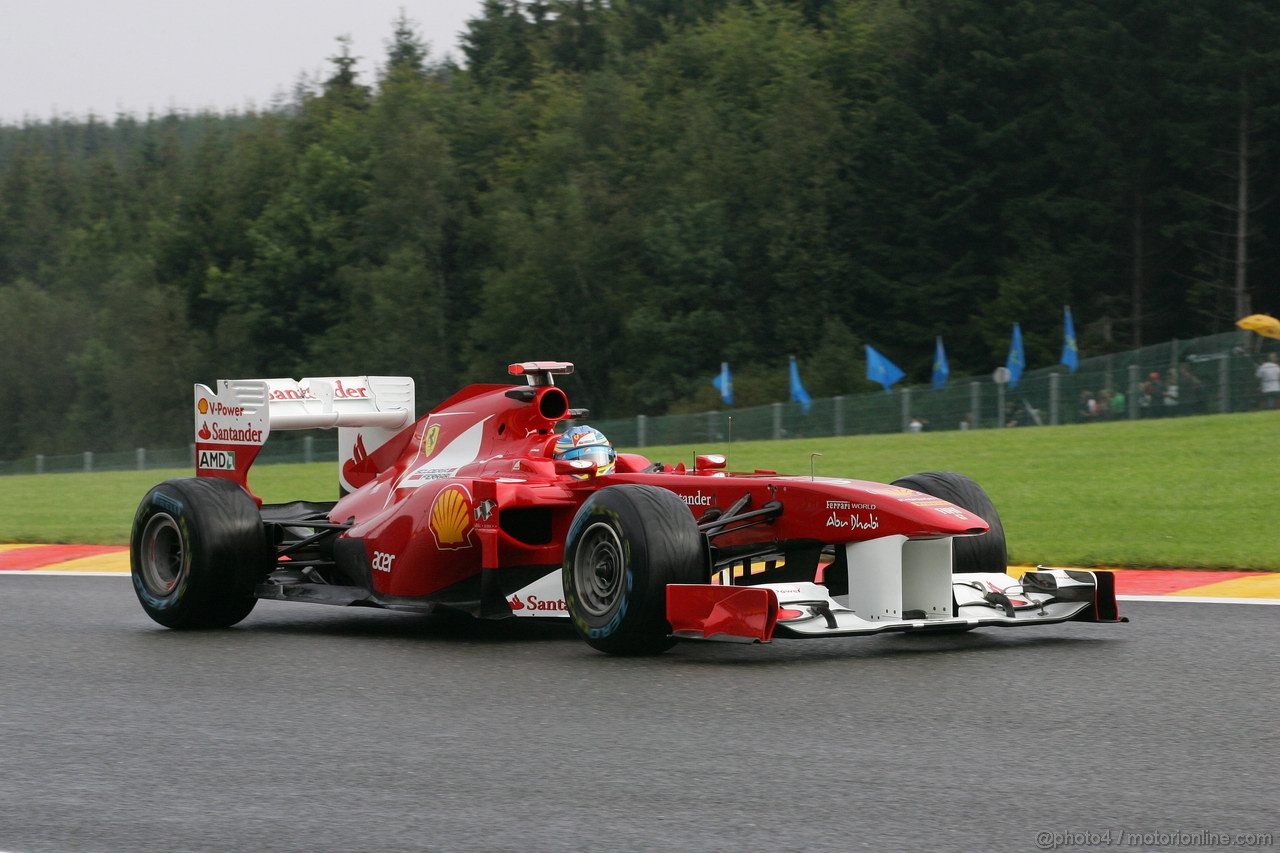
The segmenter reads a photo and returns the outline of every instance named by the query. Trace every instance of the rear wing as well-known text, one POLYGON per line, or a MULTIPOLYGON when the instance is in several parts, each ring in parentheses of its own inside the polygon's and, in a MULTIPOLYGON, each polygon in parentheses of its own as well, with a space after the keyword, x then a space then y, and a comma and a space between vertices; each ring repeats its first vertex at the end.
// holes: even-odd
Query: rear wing
POLYGON ((391 462, 374 457, 375 452, 414 422, 415 386, 411 377, 351 376, 331 377, 219 380, 213 389, 199 383, 194 387, 196 462, 196 475, 231 479, 247 489, 247 473, 272 430, 339 429, 339 485, 344 494, 368 482, 391 462))

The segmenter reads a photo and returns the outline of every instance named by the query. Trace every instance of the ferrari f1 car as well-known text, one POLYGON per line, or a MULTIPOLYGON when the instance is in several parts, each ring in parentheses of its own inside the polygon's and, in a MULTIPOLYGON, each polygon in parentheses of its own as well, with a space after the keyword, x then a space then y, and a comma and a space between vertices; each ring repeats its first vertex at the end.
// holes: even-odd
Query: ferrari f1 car
POLYGON ((136 511, 131 538, 131 574, 138 599, 152 620, 174 629, 228 627, 246 618, 259 599, 428 611, 446 609, 481 618, 567 619, 593 649, 620 655, 661 653, 682 638, 766 643, 775 638, 818 638, 896 631, 955 631, 988 626, 1030 626, 1067 621, 1119 622, 1111 573, 1040 567, 1016 579, 1007 573, 1004 531, 990 499, 976 483, 956 473, 920 473, 887 484, 831 477, 728 472, 724 455, 699 455, 690 469, 620 452, 608 473, 586 459, 557 458, 552 449, 565 422, 581 417, 554 378, 574 370, 567 362, 527 362, 508 368, 527 384, 467 386, 415 422, 412 379, 380 376, 237 380, 195 386, 196 477, 165 481, 149 491, 136 511), (248 488, 248 470, 272 431, 337 427, 339 439, 339 500, 263 505, 248 488))

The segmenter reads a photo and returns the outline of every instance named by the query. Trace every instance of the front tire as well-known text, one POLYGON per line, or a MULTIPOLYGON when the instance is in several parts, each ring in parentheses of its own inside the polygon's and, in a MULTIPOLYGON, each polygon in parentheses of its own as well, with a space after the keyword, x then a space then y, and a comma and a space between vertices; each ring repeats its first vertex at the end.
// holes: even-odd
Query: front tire
POLYGON ((687 506, 677 495, 665 489, 644 485, 620 485, 600 490, 587 499, 574 518, 566 541, 563 570, 564 598, 572 620, 581 637, 594 649, 616 655, 645 655, 661 653, 675 644, 666 615, 666 586, 671 583, 706 583, 710 577, 703 538, 687 506))
POLYGON ((226 628, 243 620, 255 606, 254 585, 270 570, 271 558, 257 504, 239 485, 228 480, 212 478, 187 478, 166 481, 151 489, 136 510, 131 537, 131 571, 134 589, 145 612, 157 623, 173 629, 226 628))
POLYGON ((987 532, 977 536, 954 537, 953 542, 953 573, 991 572, 1005 573, 1008 565, 1005 533, 998 513, 985 491, 971 478, 954 472, 924 472, 910 475, 893 481, 892 485, 910 488, 949 502, 982 518, 990 526, 987 532))

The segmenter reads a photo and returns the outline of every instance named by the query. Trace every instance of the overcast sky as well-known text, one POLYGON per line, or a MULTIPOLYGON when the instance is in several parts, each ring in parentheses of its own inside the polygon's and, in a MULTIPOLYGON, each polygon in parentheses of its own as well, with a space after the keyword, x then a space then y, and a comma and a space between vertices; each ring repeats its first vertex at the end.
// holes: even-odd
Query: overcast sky
POLYGON ((13 124, 28 118, 44 121, 55 115, 82 118, 91 111, 108 120, 122 110, 144 117, 149 110, 244 109, 247 105, 266 106, 278 92, 289 92, 301 73, 326 72, 326 59, 338 51, 337 36, 351 35, 363 81, 372 82, 401 7, 417 24, 435 59, 450 54, 459 57, 458 34, 481 7, 483 0, 0 0, 0 122, 13 124))

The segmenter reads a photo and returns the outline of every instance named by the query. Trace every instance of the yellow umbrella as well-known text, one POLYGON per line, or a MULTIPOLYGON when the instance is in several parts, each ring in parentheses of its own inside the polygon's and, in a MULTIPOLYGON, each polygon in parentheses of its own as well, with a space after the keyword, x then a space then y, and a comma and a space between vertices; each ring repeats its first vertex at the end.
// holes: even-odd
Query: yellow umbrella
POLYGON ((1265 314, 1252 314, 1237 321, 1236 325, 1240 328, 1258 333, 1263 336, 1280 340, 1280 320, 1265 314))

